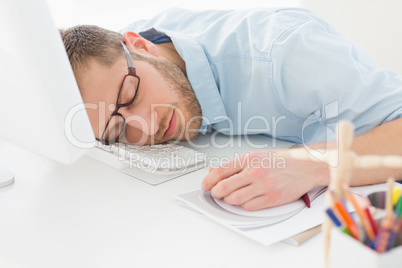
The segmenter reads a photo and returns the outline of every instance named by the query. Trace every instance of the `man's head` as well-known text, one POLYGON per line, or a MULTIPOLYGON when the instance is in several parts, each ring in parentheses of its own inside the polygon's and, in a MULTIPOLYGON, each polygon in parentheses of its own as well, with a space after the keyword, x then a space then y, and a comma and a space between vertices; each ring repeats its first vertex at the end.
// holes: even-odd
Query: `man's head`
POLYGON ((96 26, 77 26, 64 30, 60 30, 61 35, 79 87, 96 137, 112 142, 119 136, 119 141, 143 144, 159 143, 171 140, 187 140, 196 136, 201 125, 201 109, 198 101, 183 71, 177 65, 160 54, 158 46, 132 32, 127 32, 122 35, 96 26), (135 68, 129 66, 131 59, 135 68), (123 124, 124 128, 120 136, 120 129, 123 124), (125 45, 128 49, 125 55, 124 49, 125 45))

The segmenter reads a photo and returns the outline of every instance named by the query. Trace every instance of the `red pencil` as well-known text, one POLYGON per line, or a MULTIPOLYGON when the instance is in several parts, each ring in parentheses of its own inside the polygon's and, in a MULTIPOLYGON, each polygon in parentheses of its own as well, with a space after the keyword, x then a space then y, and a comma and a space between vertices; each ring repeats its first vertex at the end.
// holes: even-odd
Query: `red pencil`
POLYGON ((367 234, 368 237, 372 242, 375 238, 375 234, 367 214, 359 204, 355 198, 348 185, 346 184, 342 184, 343 188, 349 201, 352 203, 355 208, 357 213, 360 218, 361 223, 363 227, 367 234))
POLYGON ((363 209, 367 216, 370 224, 373 230, 375 235, 377 235, 378 231, 377 223, 376 222, 373 218, 369 208, 370 204, 371 206, 370 202, 367 197, 363 197, 364 205, 363 209))
POLYGON ((310 208, 310 200, 308 194, 307 193, 303 195, 302 198, 307 207, 310 208))

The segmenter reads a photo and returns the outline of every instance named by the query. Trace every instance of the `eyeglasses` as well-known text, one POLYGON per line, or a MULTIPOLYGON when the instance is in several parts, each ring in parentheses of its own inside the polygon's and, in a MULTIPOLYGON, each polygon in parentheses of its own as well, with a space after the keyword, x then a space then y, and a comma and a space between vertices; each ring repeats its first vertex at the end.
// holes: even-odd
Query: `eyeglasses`
POLYGON ((136 70, 132 59, 129 51, 123 42, 121 42, 123 47, 128 67, 128 73, 124 77, 119 90, 116 102, 115 109, 110 116, 100 139, 97 140, 102 143, 108 145, 113 143, 118 142, 124 130, 126 124, 125 119, 118 111, 120 108, 130 106, 134 101, 136 97, 140 82, 140 77, 136 74, 136 70))

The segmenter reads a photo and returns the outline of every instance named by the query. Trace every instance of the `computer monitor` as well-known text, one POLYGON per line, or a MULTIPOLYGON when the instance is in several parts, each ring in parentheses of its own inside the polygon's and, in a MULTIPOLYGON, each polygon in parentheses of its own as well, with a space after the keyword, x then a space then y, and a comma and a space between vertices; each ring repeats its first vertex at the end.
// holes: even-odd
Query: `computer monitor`
MULTIPOLYGON (((71 164, 94 145, 94 135, 65 50, 58 30, 54 23, 49 9, 46 0, 0 0, 0 33, 1 37, 0 46, 0 139, 5 139, 44 156, 65 164, 71 164)), ((0 187, 13 182, 12 175, 8 172, 0 172, 0 187)))

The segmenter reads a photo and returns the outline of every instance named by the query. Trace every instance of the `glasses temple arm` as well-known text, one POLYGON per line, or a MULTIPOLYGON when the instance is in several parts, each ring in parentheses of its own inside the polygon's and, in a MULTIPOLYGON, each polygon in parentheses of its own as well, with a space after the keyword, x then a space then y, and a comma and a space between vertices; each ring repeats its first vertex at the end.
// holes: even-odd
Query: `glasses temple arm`
POLYGON ((121 43, 123 47, 127 63, 129 67, 130 68, 134 68, 135 70, 135 66, 133 61, 131 57, 131 55, 128 49, 124 43, 122 41, 121 43))

